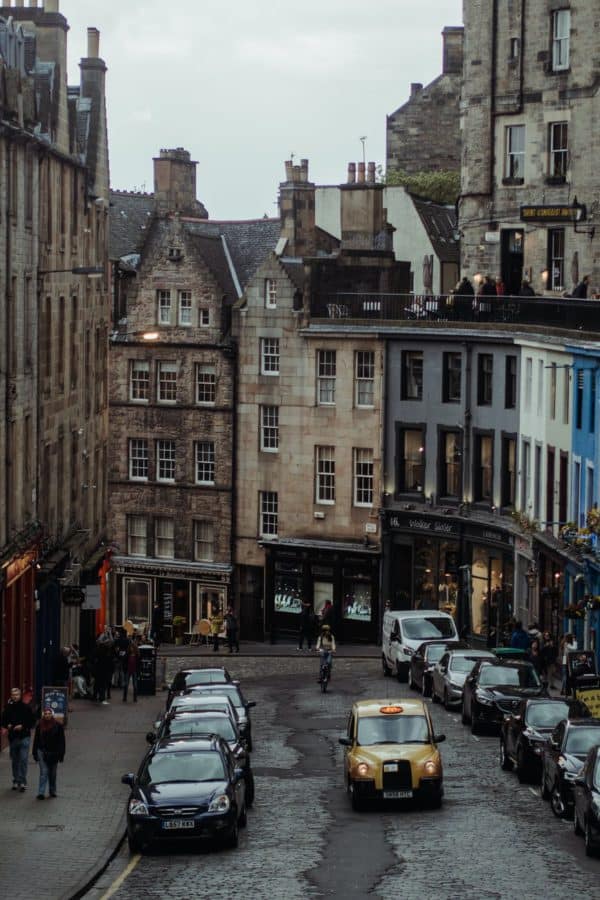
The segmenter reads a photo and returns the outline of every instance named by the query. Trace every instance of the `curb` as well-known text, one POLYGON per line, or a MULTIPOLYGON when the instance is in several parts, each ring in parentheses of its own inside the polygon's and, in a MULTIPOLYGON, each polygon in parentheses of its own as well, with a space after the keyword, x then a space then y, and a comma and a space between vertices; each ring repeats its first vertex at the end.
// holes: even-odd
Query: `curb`
MULTIPOLYGON (((114 840, 118 841, 115 847, 111 850, 108 857, 104 857, 104 861, 99 861, 92 866, 90 870, 79 880, 74 888, 70 888, 67 893, 62 895, 58 900, 79 900, 85 896, 101 877, 118 854, 126 837, 126 833, 125 814, 123 812, 118 829, 110 840, 111 845, 114 840), (91 870, 92 874, 88 874, 91 870)), ((108 852, 108 845, 106 849, 108 852)))

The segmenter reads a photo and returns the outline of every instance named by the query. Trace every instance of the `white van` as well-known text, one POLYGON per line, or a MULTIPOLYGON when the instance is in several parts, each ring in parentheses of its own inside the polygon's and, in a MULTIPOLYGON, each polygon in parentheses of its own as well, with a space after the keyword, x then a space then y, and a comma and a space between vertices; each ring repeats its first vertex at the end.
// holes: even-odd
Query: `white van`
POLYGON ((389 610, 384 613, 382 640, 382 663, 384 675, 396 674, 399 681, 407 681, 411 656, 423 641, 444 639, 455 640, 459 638, 454 620, 448 613, 435 610, 389 610))

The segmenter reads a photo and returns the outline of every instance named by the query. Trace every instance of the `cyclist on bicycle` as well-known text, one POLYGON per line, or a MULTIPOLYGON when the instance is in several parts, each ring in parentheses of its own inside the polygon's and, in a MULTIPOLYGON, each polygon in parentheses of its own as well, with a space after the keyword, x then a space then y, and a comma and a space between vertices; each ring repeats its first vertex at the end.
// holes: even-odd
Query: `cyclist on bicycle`
POLYGON ((322 626, 316 645, 316 649, 320 654, 320 662, 319 683, 321 682, 323 669, 325 665, 329 666, 330 676, 332 669, 332 660, 333 654, 336 650, 336 644, 334 636, 329 625, 326 624, 322 626))

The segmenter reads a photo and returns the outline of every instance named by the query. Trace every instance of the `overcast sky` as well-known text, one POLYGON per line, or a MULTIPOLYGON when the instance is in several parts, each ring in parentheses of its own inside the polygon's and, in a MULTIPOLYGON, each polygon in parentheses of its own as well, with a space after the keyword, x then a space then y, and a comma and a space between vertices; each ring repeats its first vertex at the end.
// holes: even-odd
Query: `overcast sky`
POLYGON ((63 0, 59 7, 69 22, 69 82, 79 82, 78 61, 86 54, 87 26, 96 26, 101 32, 100 51, 108 66, 108 115, 112 187, 122 189, 153 190, 152 159, 161 148, 184 146, 198 162, 198 196, 213 218, 252 218, 275 214, 278 183, 284 179, 284 159, 308 157, 310 179, 321 185, 344 182, 348 162, 362 159, 361 136, 366 136, 366 159, 385 164, 385 116, 407 101, 411 82, 429 83, 441 72, 443 26, 461 24, 462 0, 280 0, 63 0))

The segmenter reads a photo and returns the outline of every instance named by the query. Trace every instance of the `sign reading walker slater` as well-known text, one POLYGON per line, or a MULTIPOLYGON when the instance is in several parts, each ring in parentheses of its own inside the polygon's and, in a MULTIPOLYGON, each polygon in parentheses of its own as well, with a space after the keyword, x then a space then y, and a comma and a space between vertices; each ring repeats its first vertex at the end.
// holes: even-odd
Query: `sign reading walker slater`
POLYGON ((583 221, 586 217, 586 207, 582 204, 578 204, 577 206, 573 205, 526 205, 520 207, 520 217, 522 221, 537 221, 568 222, 583 221))
POLYGON ((417 513, 413 513, 409 515, 405 513, 388 513, 387 520, 388 527, 392 530, 401 530, 412 532, 435 534, 442 536, 458 536, 460 533, 460 523, 449 519, 442 519, 430 518, 422 516, 417 513))

